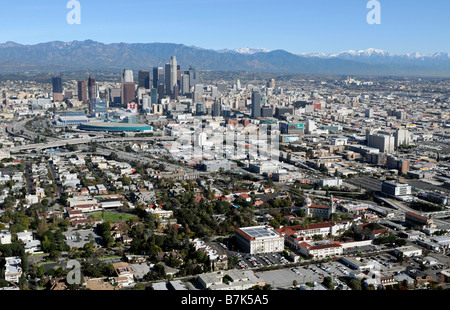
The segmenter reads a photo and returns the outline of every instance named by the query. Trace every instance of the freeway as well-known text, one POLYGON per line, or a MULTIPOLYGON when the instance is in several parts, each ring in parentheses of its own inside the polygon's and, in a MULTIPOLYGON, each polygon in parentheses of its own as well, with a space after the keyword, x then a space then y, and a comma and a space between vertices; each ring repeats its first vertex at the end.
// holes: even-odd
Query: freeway
POLYGON ((375 194, 374 197, 388 205, 400 211, 405 213, 407 212, 411 212, 427 217, 430 215, 432 215, 434 223, 442 227, 450 227, 450 223, 447 221, 440 219, 439 213, 434 214, 433 212, 426 213, 415 210, 408 207, 403 203, 394 199, 384 198, 386 197, 381 197, 375 194))
POLYGON ((35 144, 31 144, 9 148, 11 153, 34 150, 39 151, 39 150, 55 148, 62 147, 67 145, 71 145, 86 144, 92 142, 104 143, 113 142, 141 141, 162 140, 173 140, 176 138, 169 136, 157 136, 153 137, 128 137, 106 138, 96 138, 98 137, 90 138, 65 139, 52 142, 35 144))

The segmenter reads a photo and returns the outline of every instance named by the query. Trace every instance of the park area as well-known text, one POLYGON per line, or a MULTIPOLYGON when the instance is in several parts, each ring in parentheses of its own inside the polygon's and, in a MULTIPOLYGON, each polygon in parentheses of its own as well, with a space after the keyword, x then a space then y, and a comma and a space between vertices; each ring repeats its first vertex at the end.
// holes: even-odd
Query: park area
POLYGON ((102 219, 105 221, 110 221, 114 223, 114 222, 127 221, 132 218, 136 219, 138 218, 134 215, 124 213, 120 213, 98 212, 100 213, 95 213, 91 215, 93 217, 98 219, 102 219))

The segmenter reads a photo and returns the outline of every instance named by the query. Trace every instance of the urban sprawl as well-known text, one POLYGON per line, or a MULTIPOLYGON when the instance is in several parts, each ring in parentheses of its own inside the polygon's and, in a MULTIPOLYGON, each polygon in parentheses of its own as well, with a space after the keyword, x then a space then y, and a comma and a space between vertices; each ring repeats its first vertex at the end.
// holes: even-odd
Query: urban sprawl
POLYGON ((96 78, 94 71, 79 79, 71 79, 62 74, 36 79, 10 76, 0 79, 0 290, 432 290, 449 289, 450 201, 450 83, 449 79, 299 75, 292 76, 244 73, 214 73, 179 64, 173 55, 165 65, 135 72, 128 69, 113 76, 96 78))

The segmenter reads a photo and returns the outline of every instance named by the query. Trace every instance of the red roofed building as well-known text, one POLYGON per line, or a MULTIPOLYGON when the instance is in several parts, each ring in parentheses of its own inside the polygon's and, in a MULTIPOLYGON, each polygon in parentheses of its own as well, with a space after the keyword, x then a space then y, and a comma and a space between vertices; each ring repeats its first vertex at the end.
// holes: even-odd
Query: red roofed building
POLYGON ((252 201, 251 200, 251 197, 247 194, 245 193, 243 193, 239 195, 239 197, 248 202, 252 201))
POLYGON ((421 228, 428 228, 435 227, 435 225, 432 218, 428 218, 419 214, 411 212, 406 212, 405 215, 405 220, 406 224, 411 225, 409 226, 415 227, 417 226, 421 228))
POLYGON ((319 205, 313 204, 312 200, 309 196, 305 198, 303 206, 299 209, 305 211, 307 217, 311 217, 314 216, 326 219, 330 219, 332 214, 336 212, 335 207, 335 206, 332 195, 330 198, 330 202, 329 205, 319 205))
POLYGON ((302 254, 308 257, 321 258, 337 256, 342 255, 343 251, 343 247, 338 243, 331 240, 326 240, 316 241, 308 240, 303 237, 296 238, 295 246, 296 250, 302 254))
POLYGON ((344 221, 328 222, 316 223, 312 224, 308 224, 306 228, 301 225, 289 226, 276 229, 276 231, 281 233, 286 236, 287 243, 290 236, 294 238, 301 236, 309 238, 315 235, 319 235, 323 237, 331 236, 335 236, 344 231, 350 229, 353 224, 353 220, 342 220, 344 221))

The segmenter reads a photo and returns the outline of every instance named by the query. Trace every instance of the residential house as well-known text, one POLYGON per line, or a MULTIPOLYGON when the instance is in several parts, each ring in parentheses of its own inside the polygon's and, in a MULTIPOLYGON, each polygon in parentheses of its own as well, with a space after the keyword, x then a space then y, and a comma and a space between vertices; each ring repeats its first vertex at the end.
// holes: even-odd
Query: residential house
POLYGON ((2 230, 0 233, 0 244, 4 244, 3 245, 7 244, 11 244, 12 242, 11 237, 12 239, 12 236, 10 232, 6 230, 2 230))
POLYGON ((117 276, 112 279, 113 283, 117 283, 118 287, 121 288, 134 286, 134 275, 132 270, 131 269, 129 264, 124 262, 120 262, 118 263, 114 263, 113 266, 115 270, 117 276))
POLYGON ((9 257, 5 258, 5 280, 9 282, 13 282, 18 283, 20 278, 22 274, 22 262, 20 257, 9 257))

